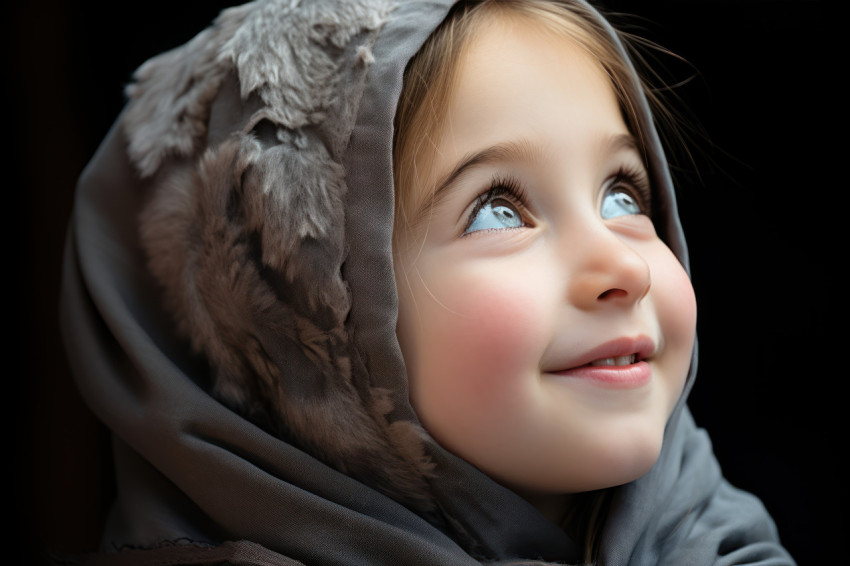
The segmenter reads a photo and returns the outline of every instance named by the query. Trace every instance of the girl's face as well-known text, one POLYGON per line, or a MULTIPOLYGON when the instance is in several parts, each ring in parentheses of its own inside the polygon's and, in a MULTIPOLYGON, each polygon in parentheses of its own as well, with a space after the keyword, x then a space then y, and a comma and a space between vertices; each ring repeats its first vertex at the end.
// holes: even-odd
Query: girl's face
POLYGON ((398 332, 410 378, 412 402, 426 429, 444 446, 500 482, 527 496, 574 493, 622 484, 645 474, 658 457, 665 425, 684 385, 694 342, 696 309, 692 286, 680 263, 656 234, 647 213, 651 207, 647 175, 636 142, 625 126, 613 89, 603 70, 575 43, 542 34, 530 24, 512 20, 483 29, 464 56, 443 127, 421 158, 434 164, 411 190, 434 194, 424 220, 400 239, 409 243, 396 251, 400 312, 398 332))

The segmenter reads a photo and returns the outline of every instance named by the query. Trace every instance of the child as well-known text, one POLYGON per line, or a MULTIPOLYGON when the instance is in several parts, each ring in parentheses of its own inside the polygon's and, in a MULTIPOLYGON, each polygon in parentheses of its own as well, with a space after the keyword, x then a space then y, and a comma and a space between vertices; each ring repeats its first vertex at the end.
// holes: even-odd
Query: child
POLYGON ((671 184, 644 92, 616 34, 595 10, 582 1, 436 2, 259 1, 230 9, 188 45, 153 59, 138 71, 127 108, 81 179, 66 266, 63 311, 69 352, 83 396, 113 432, 119 496, 105 530, 102 553, 85 559, 134 563, 367 564, 580 563, 617 564, 791 564, 761 503, 723 481, 706 436, 696 428, 684 403, 694 378, 695 306, 671 184))

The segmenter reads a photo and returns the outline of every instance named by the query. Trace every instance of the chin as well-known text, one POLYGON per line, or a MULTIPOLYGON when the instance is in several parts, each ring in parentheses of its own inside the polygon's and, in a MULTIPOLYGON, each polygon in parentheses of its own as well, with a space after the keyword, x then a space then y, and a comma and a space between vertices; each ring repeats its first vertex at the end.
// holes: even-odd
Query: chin
POLYGON ((600 450, 598 445, 591 456, 587 460, 587 466, 576 477, 577 482, 572 485, 573 493, 609 488, 629 483, 645 475, 655 464, 660 454, 663 438, 663 430, 657 433, 633 434, 621 434, 615 441, 604 444, 605 448, 600 450))

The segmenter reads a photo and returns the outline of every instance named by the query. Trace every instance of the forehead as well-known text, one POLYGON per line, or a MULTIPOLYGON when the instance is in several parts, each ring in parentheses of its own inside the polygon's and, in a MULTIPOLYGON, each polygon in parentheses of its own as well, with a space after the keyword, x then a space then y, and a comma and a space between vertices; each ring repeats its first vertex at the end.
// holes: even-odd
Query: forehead
POLYGON ((430 185, 443 169, 470 153, 516 140, 529 140, 539 148, 553 147, 558 151, 589 142, 587 136, 576 136, 580 132, 598 132, 600 143, 627 132, 610 79, 598 61, 573 39, 552 33, 542 33, 540 24, 525 18, 502 18, 495 19, 474 35, 458 61, 455 79, 451 87, 444 116, 435 136, 435 144, 421 147, 424 152, 434 152, 429 178, 430 185))

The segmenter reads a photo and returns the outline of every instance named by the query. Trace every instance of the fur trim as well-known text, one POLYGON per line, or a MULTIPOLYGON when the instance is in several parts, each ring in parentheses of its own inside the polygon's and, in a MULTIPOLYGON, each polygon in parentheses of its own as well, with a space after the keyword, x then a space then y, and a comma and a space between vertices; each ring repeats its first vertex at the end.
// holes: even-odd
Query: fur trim
POLYGON ((163 287, 167 307, 194 349, 208 358, 214 371, 214 395, 240 413, 340 470, 422 512, 435 508, 427 480, 433 468, 424 453, 424 433, 417 423, 387 420, 394 408, 388 391, 371 387, 345 325, 352 302, 341 271, 345 256, 343 198, 347 189, 341 157, 348 140, 371 56, 369 47, 391 7, 385 0, 324 2, 262 0, 223 12, 214 25, 183 47, 156 58, 142 66, 128 92, 132 99, 123 121, 130 155, 142 177, 151 177, 156 190, 141 217, 141 236, 151 269, 163 287), (260 100, 246 124, 206 149, 211 108, 228 76, 237 76, 241 101, 260 100))

